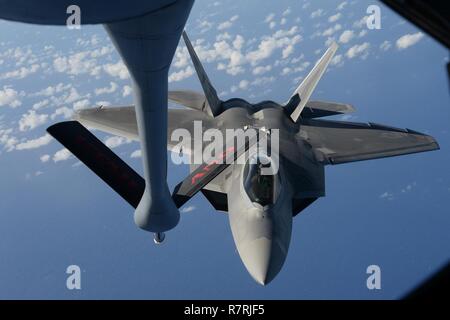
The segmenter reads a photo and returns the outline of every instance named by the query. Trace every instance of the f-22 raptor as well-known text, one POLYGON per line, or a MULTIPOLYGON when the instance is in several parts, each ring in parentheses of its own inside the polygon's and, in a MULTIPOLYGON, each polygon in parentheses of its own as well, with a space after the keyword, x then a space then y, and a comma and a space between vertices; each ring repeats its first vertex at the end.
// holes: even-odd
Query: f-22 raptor
MULTIPOLYGON (((284 105, 269 100, 254 104, 235 98, 224 101, 220 100, 187 36, 182 34, 204 92, 203 94, 190 91, 169 91, 168 99, 187 108, 168 110, 168 138, 174 130, 182 128, 193 134, 195 121, 201 121, 204 130, 214 128, 224 132, 228 129, 257 128, 266 132, 276 129, 279 135, 278 158, 278 170, 272 174, 262 174, 263 166, 274 159, 262 159, 264 155, 248 153, 240 164, 236 160, 249 150, 250 141, 246 143, 244 149, 225 150, 222 156, 228 160, 224 163, 208 162, 190 166, 191 174, 175 188, 172 197, 178 209, 200 190, 216 210, 227 212, 235 244, 246 269, 257 282, 264 285, 274 279, 284 264, 290 243, 293 218, 319 198, 325 195, 324 166, 402 155, 439 149, 437 142, 430 136, 408 129, 400 129, 373 123, 359 123, 319 119, 328 116, 346 114, 355 111, 351 105, 333 102, 311 101, 310 97, 337 50, 337 44, 332 44, 284 105)), ((134 106, 119 107, 104 107, 77 111, 74 121, 58 123, 48 128, 49 132, 112 187, 134 207, 138 206, 145 189, 145 181, 88 131, 83 125, 139 141, 138 124, 134 106)), ((160 212, 160 227, 155 227, 155 218, 135 211, 135 223, 143 229, 155 233, 155 242, 160 243, 164 238, 164 231, 168 230, 165 213, 160 212)), ((169 138, 167 144, 169 149, 177 146, 169 138)), ((192 155, 196 150, 181 150, 192 155)), ((148 161, 160 161, 151 157, 148 161)), ((198 141, 192 141, 191 146, 198 141)))

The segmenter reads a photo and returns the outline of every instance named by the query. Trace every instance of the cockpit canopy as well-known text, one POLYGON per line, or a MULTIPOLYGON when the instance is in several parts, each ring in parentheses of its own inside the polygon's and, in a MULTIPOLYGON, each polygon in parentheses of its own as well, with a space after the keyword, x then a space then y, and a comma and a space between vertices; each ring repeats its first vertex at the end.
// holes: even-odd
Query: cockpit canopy
POLYGON ((274 204, 279 196, 281 187, 280 178, 278 173, 270 173, 274 171, 269 169, 273 164, 268 156, 256 155, 248 159, 245 165, 243 179, 245 191, 252 202, 255 202, 263 206, 274 204))

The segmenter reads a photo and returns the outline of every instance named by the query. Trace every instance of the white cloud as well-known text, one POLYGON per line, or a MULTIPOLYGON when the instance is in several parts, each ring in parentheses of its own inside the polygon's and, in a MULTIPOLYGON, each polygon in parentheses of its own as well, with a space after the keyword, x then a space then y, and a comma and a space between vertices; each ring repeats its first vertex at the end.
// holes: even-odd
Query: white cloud
POLYGON ((64 85, 63 83, 59 83, 55 86, 50 86, 40 91, 35 94, 37 96, 48 96, 46 97, 52 96, 63 91, 67 90, 72 87, 71 86, 70 84, 68 85, 64 85))
POLYGON ((123 79, 127 79, 129 78, 129 74, 128 70, 122 61, 120 61, 114 64, 105 64, 103 67, 104 71, 108 74, 113 77, 117 77, 123 80, 123 79))
POLYGON ((49 100, 48 99, 44 99, 44 100, 38 102, 34 104, 33 104, 32 108, 36 110, 37 110, 48 105, 49 104, 49 100))
POLYGON ((239 83, 239 88, 243 90, 247 89, 248 88, 249 82, 248 80, 241 80, 239 83))
POLYGON ((359 38, 361 38, 365 36, 365 34, 366 36, 368 32, 367 29, 364 29, 360 31, 358 35, 359 38))
POLYGON ((217 28, 218 30, 222 30, 230 28, 233 24, 233 22, 237 20, 240 17, 237 15, 235 15, 228 20, 219 24, 217 28))
POLYGON ((8 86, 4 86, 3 89, 4 90, 0 89, 0 108, 1 106, 5 106, 7 105, 13 108, 20 106, 22 104, 19 99, 19 93, 15 90, 12 88, 8 86))
POLYGON ((70 151, 64 148, 58 151, 53 155, 52 159, 55 163, 58 162, 68 160, 71 156, 72 155, 70 151))
POLYGON ((330 47, 333 43, 337 42, 336 41, 335 37, 328 37, 326 41, 325 42, 325 46, 330 47))
POLYGON ((214 24, 206 20, 202 20, 204 21, 198 21, 198 23, 197 28, 201 29, 200 32, 201 33, 203 33, 211 29, 213 25, 214 24))
POLYGON ((7 72, 1 75, 0 74, 0 79, 22 79, 26 77, 31 74, 36 73, 39 69, 40 68, 39 64, 32 64, 32 65, 28 67, 30 68, 22 67, 19 69, 12 71, 7 72))
POLYGON ((311 65, 311 63, 307 61, 304 61, 304 62, 300 64, 300 66, 295 68, 294 71, 295 72, 301 72, 303 71, 311 65))
POLYGON ((90 105, 90 101, 87 99, 83 99, 78 101, 73 104, 73 108, 74 110, 78 110, 86 108, 90 105))
POLYGON ((265 19, 264 22, 269 23, 274 20, 275 15, 274 13, 270 13, 265 19))
POLYGON ((304 54, 302 54, 299 56, 291 59, 291 63, 295 64, 299 63, 303 58, 304 60, 304 54))
POLYGON ((352 40, 354 36, 354 32, 351 30, 345 30, 340 36, 339 38, 339 42, 344 43, 344 44, 347 43, 352 40))
POLYGON ((328 20, 331 23, 338 21, 341 18, 342 14, 340 13, 336 13, 336 14, 329 17, 328 20))
POLYGON ((94 91, 96 95, 108 94, 113 93, 117 90, 118 86, 115 82, 110 82, 110 86, 109 87, 97 88, 94 91))
POLYGON ((388 192, 385 192, 379 196, 380 199, 391 200, 395 199, 394 198, 394 195, 393 194, 388 192))
POLYGON ((184 46, 182 47, 178 47, 176 51, 174 56, 172 65, 176 68, 181 68, 186 67, 189 63, 190 59, 188 51, 186 47, 184 46))
POLYGON ((257 78, 253 81, 252 81, 251 85, 254 86, 261 86, 266 85, 275 81, 275 77, 271 76, 269 77, 261 77, 257 78))
POLYGON ((301 41, 302 37, 298 34, 298 27, 293 27, 288 30, 279 30, 269 37, 264 37, 259 44, 257 49, 252 51, 248 52, 245 57, 252 65, 256 65, 262 60, 269 58, 273 53, 277 49, 281 48, 285 48, 289 46, 293 46, 301 41))
POLYGON ((107 147, 112 149, 117 147, 121 146, 121 145, 129 142, 129 140, 123 137, 115 136, 111 136, 113 137, 108 137, 104 142, 107 147))
POLYGON ((361 56, 363 59, 366 58, 369 52, 370 44, 367 42, 364 43, 359 45, 356 45, 352 47, 348 50, 346 54, 347 58, 351 59, 356 57, 361 56))
POLYGON ((425 35, 421 32, 418 32, 414 34, 407 34, 401 37, 396 41, 396 45, 397 49, 402 50, 414 45, 420 41, 423 37, 425 35))
POLYGON ((292 8, 287 8, 282 14, 283 16, 287 16, 288 15, 292 12, 291 9, 292 8))
POLYGON ((391 42, 386 40, 387 41, 385 41, 380 45, 380 49, 383 51, 387 51, 388 50, 392 47, 391 42))
POLYGON ((98 49, 93 50, 90 54, 90 55, 92 58, 96 58, 101 57, 110 53, 113 52, 113 47, 111 46, 104 46, 98 49))
POLYGON ((66 119, 70 118, 73 114, 73 110, 68 108, 69 107, 62 106, 64 107, 57 108, 51 116, 51 118, 53 121, 56 117, 61 116, 65 119, 66 119))
POLYGON ((315 18, 321 17, 323 14, 324 13, 322 9, 318 9, 318 10, 312 12, 310 16, 310 17, 314 19, 315 18))
POLYGON ((132 91, 132 87, 128 85, 125 85, 123 88, 122 92, 122 96, 125 97, 131 95, 132 91))
POLYGON ((45 135, 36 139, 27 140, 27 141, 17 144, 16 147, 17 150, 26 150, 35 149, 44 146, 48 144, 52 141, 52 137, 48 134, 45 134, 45 135))
POLYGON ((271 71, 272 68, 271 65, 268 65, 264 66, 259 66, 254 68, 252 72, 255 75, 261 75, 267 72, 271 71))
POLYGON ((340 66, 342 64, 343 60, 343 56, 340 54, 333 57, 333 59, 331 61, 331 65, 335 65, 340 66))
POLYGON ((334 34, 336 32, 342 29, 342 26, 340 24, 336 24, 336 25, 325 30, 322 34, 322 36, 330 36, 334 34))
POLYGON ((28 113, 22 115, 21 119, 19 121, 19 127, 20 131, 24 131, 31 130, 37 127, 46 123, 48 119, 48 115, 46 114, 37 114, 35 110, 29 110, 28 113))
POLYGON ((245 42, 245 39, 240 35, 236 35, 236 37, 233 42, 233 47, 237 50, 241 50, 245 42))
POLYGON ((62 102, 60 101, 57 102, 57 104, 67 103, 68 104, 72 103, 82 98, 82 97, 78 92, 76 88, 71 87, 69 93, 64 96, 62 102))
POLYGON ((354 22, 353 25, 355 28, 359 28, 359 29, 367 26, 367 20, 369 17, 370 16, 365 16, 361 18, 361 19, 354 22))
POLYGON ((187 66, 186 68, 176 72, 174 72, 170 74, 168 79, 169 83, 174 82, 180 81, 185 79, 188 78, 193 75, 195 71, 191 66, 187 66))
POLYGON ((14 149, 16 144, 19 142, 18 139, 10 135, 12 131, 12 129, 3 129, 5 130, 0 130, 0 145, 1 143, 8 152, 15 150, 14 149))
POLYGON ((44 163, 48 162, 50 159, 50 155, 46 154, 44 156, 43 154, 40 158, 40 161, 44 163))
POLYGON ((281 75, 285 76, 286 75, 290 74, 292 71, 292 69, 288 67, 286 67, 282 69, 281 75))
POLYGON ((283 49, 282 52, 282 58, 285 59, 289 57, 294 51, 294 47, 293 45, 289 45, 283 49))
POLYGON ((418 185, 416 184, 418 183, 414 182, 410 184, 409 184, 404 188, 400 191, 403 193, 406 193, 412 191, 412 189, 416 187, 418 185))
POLYGON ((347 4, 347 1, 344 1, 337 6, 337 10, 343 10, 347 4))
POLYGON ((140 150, 135 150, 135 151, 131 153, 130 157, 133 158, 140 158, 141 156, 141 150, 139 149, 140 150))
POLYGON ((90 73, 96 66, 96 60, 91 58, 90 57, 90 51, 82 51, 69 56, 70 57, 63 57, 59 56, 54 59, 53 64, 54 68, 57 72, 66 73, 72 75, 77 75, 86 73, 90 73))

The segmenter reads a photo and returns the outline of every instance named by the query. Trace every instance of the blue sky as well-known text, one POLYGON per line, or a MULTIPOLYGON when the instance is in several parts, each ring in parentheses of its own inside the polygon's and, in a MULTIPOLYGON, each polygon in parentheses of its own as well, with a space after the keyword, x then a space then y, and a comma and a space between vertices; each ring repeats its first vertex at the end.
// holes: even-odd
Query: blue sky
MULTIPOLYGON (((377 2, 353 1, 265 1, 216 1, 196 0, 186 28, 211 78, 222 98, 241 97, 254 102, 267 99, 284 102, 332 41, 340 42, 337 56, 312 98, 353 104, 358 111, 344 120, 364 122, 369 121, 417 130, 435 136, 441 147, 440 151, 330 167, 326 168, 326 196, 315 203, 295 219, 290 250, 285 266, 276 279, 266 287, 261 287, 248 275, 235 249, 226 214, 215 212, 201 194, 187 204, 178 227, 169 233, 163 246, 154 246, 151 235, 134 226, 131 207, 45 133, 45 127, 69 118, 74 109, 107 105, 132 105, 129 76, 101 26, 83 26, 81 30, 29 25, 0 21, 0 253, 0 298, 63 298, 236 299, 308 299, 315 298, 364 299, 397 298, 412 288, 450 258, 450 214, 449 134, 450 102, 445 67, 449 51, 377 2), (67 291, 65 269, 73 263, 82 268, 82 290, 67 291), (367 30, 363 18, 370 3, 381 5, 381 30, 367 30), (366 267, 372 264, 380 265, 382 274, 382 290, 370 291, 366 288, 366 267)), ((183 45, 181 43, 170 73, 170 89, 201 89, 183 45)), ((97 132, 97 135, 138 171, 142 171, 138 144, 97 132)), ((173 188, 188 172, 188 167, 169 164, 169 186, 173 188)))

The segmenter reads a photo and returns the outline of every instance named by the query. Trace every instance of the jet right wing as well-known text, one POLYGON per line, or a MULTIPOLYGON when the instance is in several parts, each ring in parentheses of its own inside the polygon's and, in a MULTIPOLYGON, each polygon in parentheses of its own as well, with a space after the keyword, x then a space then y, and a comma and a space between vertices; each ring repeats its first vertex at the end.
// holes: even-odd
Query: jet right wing
POLYGON ((339 164, 401 155, 435 150, 439 149, 439 145, 433 137, 415 131, 390 127, 373 123, 357 123, 337 121, 317 120, 304 119, 301 124, 300 137, 306 140, 315 150, 317 160, 325 164, 339 164))

